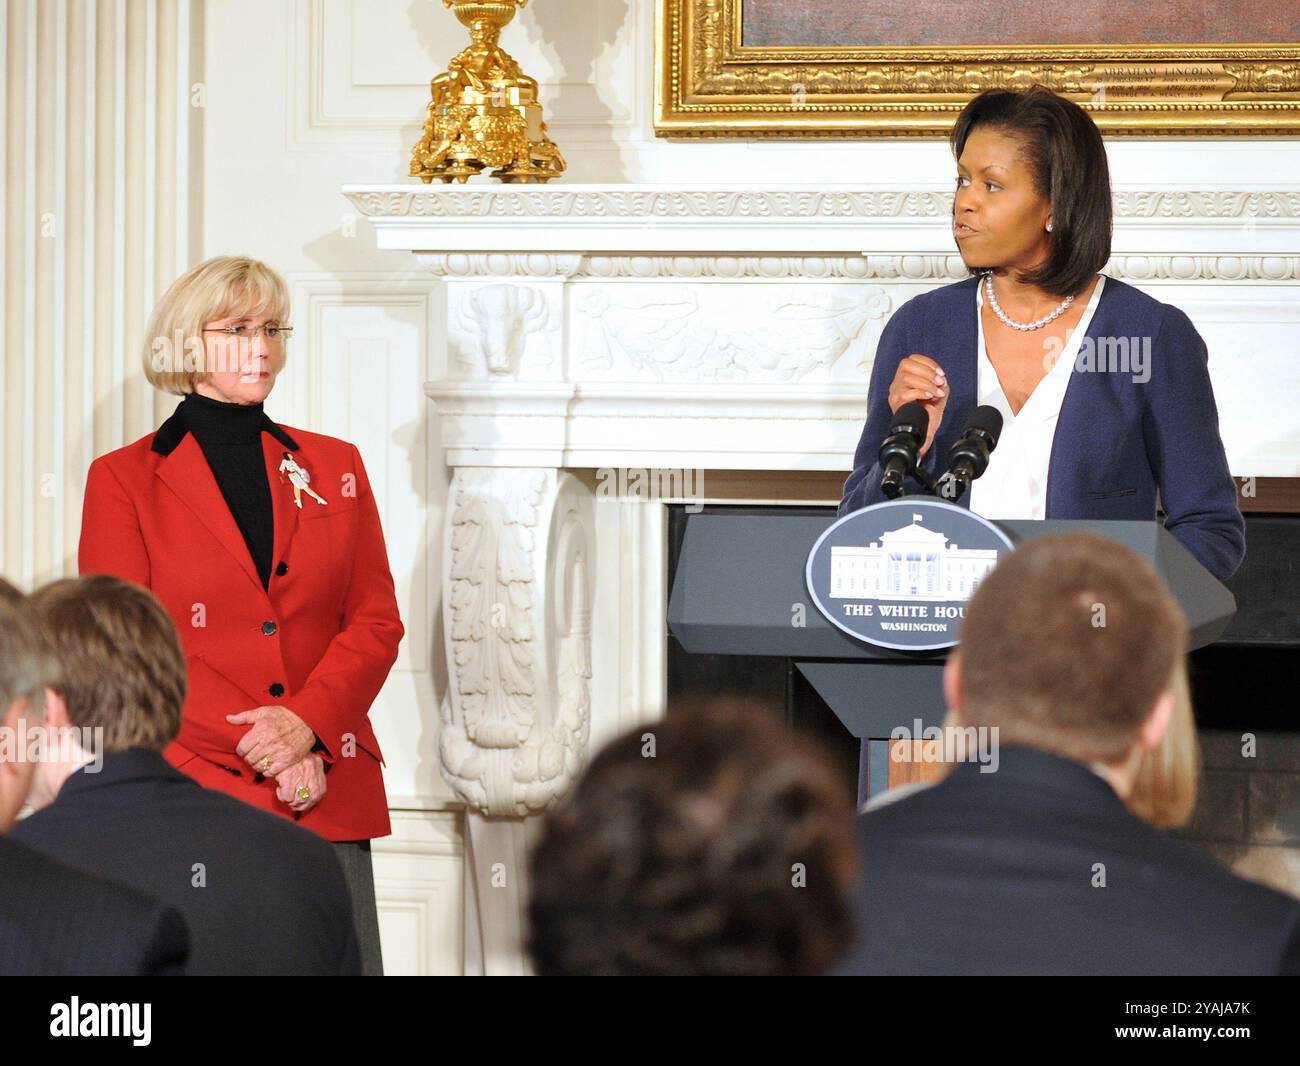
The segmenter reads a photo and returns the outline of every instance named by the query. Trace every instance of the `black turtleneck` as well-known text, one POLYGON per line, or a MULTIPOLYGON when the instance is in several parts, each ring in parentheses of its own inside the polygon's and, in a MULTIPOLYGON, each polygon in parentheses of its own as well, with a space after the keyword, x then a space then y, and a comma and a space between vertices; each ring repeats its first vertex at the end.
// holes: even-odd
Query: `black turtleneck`
POLYGON ((245 405, 223 402, 190 392, 180 406, 187 426, 201 448, 225 500, 243 536, 264 587, 268 587, 274 549, 274 518, 261 435, 268 421, 261 404, 245 405))

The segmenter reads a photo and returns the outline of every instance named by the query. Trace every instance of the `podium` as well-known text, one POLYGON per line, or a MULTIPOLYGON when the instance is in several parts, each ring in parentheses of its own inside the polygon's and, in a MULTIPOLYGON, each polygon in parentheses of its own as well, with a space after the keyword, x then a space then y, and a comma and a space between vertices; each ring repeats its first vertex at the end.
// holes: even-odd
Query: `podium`
MULTIPOLYGON (((851 735, 864 741, 888 739, 896 727, 939 727, 947 715, 941 681, 946 652, 896 652, 855 639, 826 620, 812 603, 804 582, 806 557, 835 517, 794 508, 757 512, 747 509, 708 508, 687 516, 668 605, 668 628, 688 653, 776 656, 790 659, 851 735)), ((1153 564, 1181 606, 1190 626, 1190 651, 1218 641, 1237 610, 1235 598, 1160 524, 1154 521, 1009 520, 993 522, 1014 544, 1048 534, 1088 531, 1116 540, 1153 564)), ((858 797, 865 798, 866 763, 863 759, 858 797)))

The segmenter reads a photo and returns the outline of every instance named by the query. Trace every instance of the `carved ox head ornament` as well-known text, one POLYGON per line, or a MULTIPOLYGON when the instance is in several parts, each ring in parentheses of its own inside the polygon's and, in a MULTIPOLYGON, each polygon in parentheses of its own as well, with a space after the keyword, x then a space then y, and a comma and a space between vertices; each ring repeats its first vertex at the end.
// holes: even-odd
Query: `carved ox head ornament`
POLYGON ((461 308, 461 320, 466 331, 478 337, 488 373, 493 376, 510 376, 517 372, 528 333, 543 326, 547 318, 546 300, 541 293, 531 288, 507 284, 495 284, 469 291, 461 308))

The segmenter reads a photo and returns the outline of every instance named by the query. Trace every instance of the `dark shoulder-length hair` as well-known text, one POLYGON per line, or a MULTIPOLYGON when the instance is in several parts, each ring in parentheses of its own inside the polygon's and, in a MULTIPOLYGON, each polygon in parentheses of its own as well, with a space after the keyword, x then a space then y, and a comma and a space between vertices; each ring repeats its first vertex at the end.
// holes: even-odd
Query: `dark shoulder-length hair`
POLYGON ((1110 258, 1112 230, 1112 200, 1107 158, 1102 136, 1092 119, 1080 106, 1039 84, 1022 91, 988 89, 970 100, 958 117, 948 140, 955 159, 960 157, 971 130, 982 125, 1020 136, 1024 144, 1024 156, 1034 176, 1037 189, 1051 204, 1053 229, 1049 235, 1048 258, 1039 268, 1021 273, 1022 280, 1056 296, 1078 295, 1110 258))

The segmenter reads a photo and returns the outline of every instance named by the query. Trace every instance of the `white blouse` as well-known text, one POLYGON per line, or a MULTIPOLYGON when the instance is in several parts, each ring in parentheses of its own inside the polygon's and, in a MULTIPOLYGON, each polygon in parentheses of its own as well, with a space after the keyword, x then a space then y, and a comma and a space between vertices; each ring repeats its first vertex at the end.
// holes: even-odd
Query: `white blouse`
POLYGON ((996 373, 987 355, 982 316, 984 279, 976 287, 978 353, 977 404, 995 406, 1003 416, 1003 431, 984 474, 970 485, 969 508, 987 519, 1044 519, 1046 507, 1048 470, 1059 413, 1080 346, 1088 328, 1106 282, 1101 274, 1087 306, 1053 367, 1034 389, 1017 415, 1013 415, 996 373))

